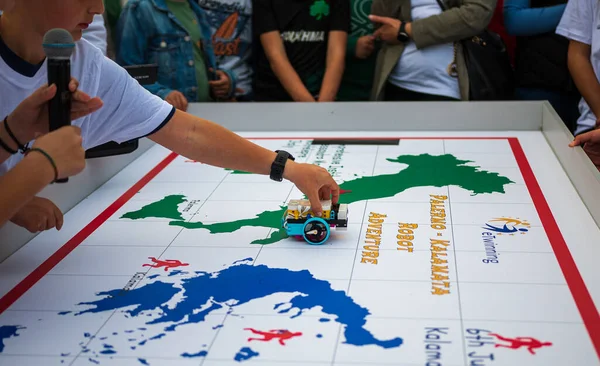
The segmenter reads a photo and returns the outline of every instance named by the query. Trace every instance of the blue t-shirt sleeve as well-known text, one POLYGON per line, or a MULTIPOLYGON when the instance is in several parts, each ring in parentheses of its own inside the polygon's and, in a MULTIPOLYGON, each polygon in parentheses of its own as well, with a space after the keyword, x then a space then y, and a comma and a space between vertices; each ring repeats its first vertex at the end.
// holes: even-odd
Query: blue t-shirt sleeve
POLYGON ((550 32, 554 32, 559 23, 565 8, 566 4, 552 6, 539 8, 530 8, 530 0, 505 0, 503 7, 504 24, 507 31, 510 35, 521 36, 528 36, 546 33, 550 32))

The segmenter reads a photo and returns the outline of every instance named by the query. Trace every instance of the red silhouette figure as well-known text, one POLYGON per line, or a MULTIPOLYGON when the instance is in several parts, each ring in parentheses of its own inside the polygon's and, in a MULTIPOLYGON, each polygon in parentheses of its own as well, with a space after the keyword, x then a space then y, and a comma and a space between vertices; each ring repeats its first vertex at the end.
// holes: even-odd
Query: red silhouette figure
POLYGON ((158 260, 154 257, 150 257, 148 258, 154 262, 154 264, 144 264, 143 267, 147 267, 146 266, 154 268, 159 268, 165 266, 164 270, 166 271, 170 268, 174 268, 182 266, 187 266, 190 264, 186 263, 182 263, 181 261, 177 260, 158 260))
POLYGON ((535 338, 529 337, 522 337, 510 338, 504 337, 494 333, 488 333, 493 336, 495 336, 499 340, 511 343, 510 345, 496 344, 495 347, 502 347, 512 349, 518 349, 524 346, 531 354, 535 354, 534 349, 538 349, 546 346, 550 346, 553 344, 550 342, 541 342, 535 338))
POLYGON ((267 332, 261 331, 256 330, 252 328, 245 328, 245 330, 249 330, 255 334, 261 335, 264 338, 248 338, 248 341, 256 340, 261 341, 270 341, 274 339, 279 339, 279 343, 282 345, 285 345, 284 341, 292 338, 297 336, 301 336, 303 334, 300 332, 295 332, 293 333, 287 330, 280 329, 278 330, 271 330, 267 332))
POLYGON ((353 190, 348 190, 340 189, 339 195, 340 193, 340 195, 342 194, 351 193, 352 191, 353 190))

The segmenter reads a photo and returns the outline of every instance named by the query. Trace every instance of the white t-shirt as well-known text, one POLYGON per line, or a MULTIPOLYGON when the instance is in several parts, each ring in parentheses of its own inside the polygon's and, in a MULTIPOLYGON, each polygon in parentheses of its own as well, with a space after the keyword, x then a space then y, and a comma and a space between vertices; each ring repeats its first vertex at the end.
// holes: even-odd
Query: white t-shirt
MULTIPOLYGON (((556 33, 569 39, 590 45, 591 49, 590 60, 597 79, 600 81, 600 36, 597 0, 569 0, 557 29, 556 33)), ((579 105, 580 116, 577 123, 577 127, 575 131, 576 135, 591 129, 595 126, 596 117, 585 100, 581 98, 579 105)))
MULTIPOLYGON (((388 79, 393 85, 416 92, 445 96, 460 99, 460 91, 457 78, 451 77, 446 70, 453 59, 454 51, 452 43, 431 46, 421 49, 417 49, 415 43, 410 40, 406 45, 398 62, 388 79)), ((423 19, 441 13, 441 9, 436 0, 412 0, 411 16, 413 20, 423 19)))
POLYGON ((82 37, 100 49, 105 56, 107 53, 107 32, 104 17, 100 14, 96 14, 93 19, 93 21, 88 28, 83 31, 82 37))
MULTIPOLYGON (((93 97, 99 97, 103 102, 103 106, 94 113, 71 122, 81 128, 84 148, 88 149, 112 141, 120 143, 143 137, 155 132, 166 124, 175 112, 174 107, 146 90, 121 67, 102 54, 100 50, 84 39, 77 42, 71 58, 71 76, 79 80, 79 89, 93 97)), ((45 61, 39 69, 19 58, 0 40, 0 115, 2 119, 13 111, 22 101, 47 82, 47 66, 45 61)), ((0 166, 0 175, 4 174, 22 159, 23 155, 19 153, 12 156, 0 166)))

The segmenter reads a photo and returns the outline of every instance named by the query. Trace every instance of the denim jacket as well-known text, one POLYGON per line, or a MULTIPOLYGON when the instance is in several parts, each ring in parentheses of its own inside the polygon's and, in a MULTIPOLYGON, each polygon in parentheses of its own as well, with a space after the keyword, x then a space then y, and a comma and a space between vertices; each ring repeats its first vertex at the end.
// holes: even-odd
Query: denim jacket
MULTIPOLYGON (((193 45, 190 37, 183 26, 169 10, 164 0, 129 0, 124 7, 118 23, 117 40, 117 61, 121 66, 147 64, 158 64, 158 77, 156 83, 144 86, 147 90, 163 99, 173 90, 177 90, 183 93, 190 102, 197 101, 197 83, 193 50, 193 45)), ((199 18, 202 35, 206 67, 218 70, 211 40, 211 31, 206 20, 206 14, 194 0, 188 0, 193 10, 199 18)), ((224 69, 231 82, 230 97, 236 89, 234 74, 224 69)), ((215 73, 209 73, 209 79, 214 79, 215 73)))

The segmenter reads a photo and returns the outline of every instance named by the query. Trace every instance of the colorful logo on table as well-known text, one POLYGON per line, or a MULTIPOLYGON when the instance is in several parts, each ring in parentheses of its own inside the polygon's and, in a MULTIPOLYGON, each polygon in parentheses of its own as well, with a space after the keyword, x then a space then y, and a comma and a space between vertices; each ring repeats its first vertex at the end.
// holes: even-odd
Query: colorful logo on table
POLYGON ((503 217, 498 218, 494 218, 488 221, 483 228, 489 231, 496 233, 496 235, 514 235, 517 233, 521 234, 525 234, 529 231, 531 226, 530 223, 525 220, 519 218, 503 217))

